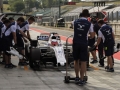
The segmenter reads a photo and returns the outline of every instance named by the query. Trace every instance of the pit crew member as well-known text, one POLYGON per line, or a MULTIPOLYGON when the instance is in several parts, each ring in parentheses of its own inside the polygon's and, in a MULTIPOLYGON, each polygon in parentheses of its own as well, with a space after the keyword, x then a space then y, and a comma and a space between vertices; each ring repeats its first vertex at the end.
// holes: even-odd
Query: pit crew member
MULTIPOLYGON (((19 33, 17 35, 17 42, 18 40, 17 46, 22 47, 21 53, 24 55, 25 54, 25 50, 23 49, 25 49, 24 45, 25 47, 24 42, 24 37, 30 40, 31 39, 29 31, 29 25, 33 23, 35 21, 34 17, 31 17, 27 20, 29 21, 26 21, 21 25, 19 31, 18 29, 19 33), (27 32, 27 36, 26 34, 27 32)), ((19 65, 23 66, 27 64, 24 60, 20 60, 18 65, 19 65)))
POLYGON ((2 35, 3 41, 4 46, 3 44, 4 47, 3 47, 5 54, 5 68, 13 68, 14 66, 11 62, 11 55, 6 51, 10 51, 10 47, 12 46, 12 40, 14 40, 15 46, 17 44, 16 35, 16 29, 15 22, 10 24, 10 21, 9 20, 5 20, 4 23, 6 27, 5 31, 3 33, 3 37, 2 35))
MULTIPOLYGON (((93 57, 93 61, 89 63, 93 63, 92 64, 99 62, 97 60, 96 52, 96 48, 92 51, 91 52, 91 53, 93 57)), ((95 43, 95 35, 94 38, 90 39, 92 38, 88 38, 88 45, 89 47, 93 47, 95 43)), ((97 21, 96 21, 94 17, 93 19, 92 17, 91 22, 93 25, 93 30, 94 30, 94 26, 97 21)), ((94 31, 94 32, 95 32, 96 31, 94 31)))
POLYGON ((89 11, 86 9, 85 8, 82 12, 82 17, 79 19, 75 20, 74 25, 74 30, 73 45, 73 52, 74 64, 76 77, 75 80, 76 83, 80 84, 80 85, 85 83, 85 81, 83 79, 86 72, 86 64, 88 57, 87 58, 88 54, 88 38, 87 40, 88 36, 88 33, 90 33, 90 37, 92 38, 94 37, 93 26, 87 19, 89 16, 89 11), (80 72, 80 80, 79 77, 79 70, 80 72), (80 67, 79 65, 80 62, 80 67))
POLYGON ((99 20, 98 23, 99 26, 101 27, 99 31, 98 32, 98 40, 96 44, 94 45, 98 46, 101 40, 101 38, 102 38, 104 46, 105 55, 107 58, 107 72, 114 72, 113 64, 112 55, 113 57, 114 47, 115 41, 114 34, 112 28, 108 25, 105 24, 103 20, 99 20))

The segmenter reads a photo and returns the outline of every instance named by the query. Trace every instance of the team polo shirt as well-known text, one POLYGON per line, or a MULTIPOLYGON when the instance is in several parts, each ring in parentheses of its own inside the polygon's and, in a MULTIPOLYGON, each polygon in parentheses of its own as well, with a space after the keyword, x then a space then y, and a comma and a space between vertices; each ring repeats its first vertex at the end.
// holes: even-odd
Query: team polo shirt
POLYGON ((26 21, 20 26, 20 30, 22 30, 24 32, 28 30, 29 30, 29 23, 30 22, 26 21))
POLYGON ((88 18, 81 17, 81 18, 74 21, 74 34, 73 43, 82 43, 87 44, 88 42, 88 35, 90 32, 94 32, 93 28, 93 24, 90 23, 87 19, 88 18))
POLYGON ((98 37, 102 38, 104 44, 105 40, 106 39, 102 32, 101 32, 101 30, 106 30, 106 32, 108 32, 108 34, 111 34, 114 33, 113 29, 109 26, 109 29, 111 29, 111 32, 107 30, 106 30, 106 26, 108 28, 107 26, 109 25, 103 24, 98 32, 98 37), (112 32, 112 33, 111 33, 112 32))
POLYGON ((16 26, 15 22, 11 23, 10 26, 8 26, 9 28, 8 27, 6 32, 4 31, 5 36, 9 36, 12 32, 16 32, 16 26))

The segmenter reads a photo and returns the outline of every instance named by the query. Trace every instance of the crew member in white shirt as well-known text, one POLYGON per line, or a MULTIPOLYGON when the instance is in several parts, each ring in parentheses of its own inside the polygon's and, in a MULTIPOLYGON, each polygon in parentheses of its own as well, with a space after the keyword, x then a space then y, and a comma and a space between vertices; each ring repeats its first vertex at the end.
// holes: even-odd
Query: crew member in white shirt
MULTIPOLYGON (((33 23, 35 21, 34 17, 31 17, 21 25, 20 28, 19 32, 17 36, 19 43, 18 41, 18 46, 21 47, 22 47, 21 53, 24 55, 25 55, 25 49, 24 51, 25 47, 24 42, 24 38, 26 38, 30 40, 31 40, 30 34, 29 31, 29 25, 33 23), (27 36, 26 34, 27 32, 27 36)), ((19 63, 20 66, 23 66, 27 64, 24 60, 20 60, 19 63)))
POLYGON ((3 45, 4 43, 3 47, 4 45, 3 49, 4 47, 5 59, 5 68, 13 68, 14 67, 12 63, 11 62, 11 55, 7 52, 10 51, 10 47, 12 46, 12 40, 14 40, 15 46, 17 44, 16 35, 16 28, 15 23, 11 23, 11 25, 9 20, 5 20, 4 23, 6 27, 5 31, 4 32, 2 37, 3 39, 3 45))

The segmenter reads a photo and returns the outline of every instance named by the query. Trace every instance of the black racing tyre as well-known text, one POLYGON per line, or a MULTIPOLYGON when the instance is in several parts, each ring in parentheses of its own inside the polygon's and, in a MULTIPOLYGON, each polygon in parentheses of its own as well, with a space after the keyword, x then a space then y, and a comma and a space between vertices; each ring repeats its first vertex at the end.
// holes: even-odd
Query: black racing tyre
POLYGON ((30 51, 30 55, 29 64, 31 68, 34 68, 35 66, 35 62, 39 60, 40 63, 40 58, 41 52, 40 54, 40 49, 36 48, 31 48, 30 51))
POLYGON ((29 46, 27 45, 25 45, 25 55, 29 58, 30 58, 29 55, 30 57, 28 50, 29 46))

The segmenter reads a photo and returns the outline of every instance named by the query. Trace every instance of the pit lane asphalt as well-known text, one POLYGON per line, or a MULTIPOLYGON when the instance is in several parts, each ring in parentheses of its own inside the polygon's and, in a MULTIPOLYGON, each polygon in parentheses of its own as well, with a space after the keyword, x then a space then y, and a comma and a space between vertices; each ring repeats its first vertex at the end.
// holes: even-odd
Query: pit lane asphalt
MULTIPOLYGON (((115 60, 115 72, 113 73, 109 73, 105 72, 104 68, 99 68, 99 70, 95 70, 91 68, 87 73, 89 77, 88 83, 84 86, 80 86, 73 84, 75 83, 66 84, 63 82, 65 74, 65 70, 63 69, 59 69, 48 68, 44 69, 41 71, 34 71, 29 68, 29 66, 27 67, 19 67, 12 69, 5 69, 3 65, 0 65, 0 73, 1 71, 0 78, 0 90, 120 90, 120 84, 119 86, 120 81, 120 77, 119 79, 120 73, 120 62, 119 60, 115 60)), ((64 30, 47 28, 36 26, 31 26, 31 28, 34 28, 47 31, 48 32, 57 32, 61 35, 65 36, 69 36, 69 35, 73 34, 73 32, 64 30)), ((39 35, 39 33, 33 30, 31 30, 32 39, 36 37, 36 35, 39 35)), ((13 56, 12 57, 12 64, 13 62, 16 66, 18 63, 18 58, 13 56)), ((69 69, 69 71, 68 71, 71 76, 75 76, 74 71, 73 69, 69 69)), ((97 67, 98 63, 93 66, 97 67)), ((106 61, 105 62, 106 64, 106 61)))

